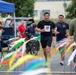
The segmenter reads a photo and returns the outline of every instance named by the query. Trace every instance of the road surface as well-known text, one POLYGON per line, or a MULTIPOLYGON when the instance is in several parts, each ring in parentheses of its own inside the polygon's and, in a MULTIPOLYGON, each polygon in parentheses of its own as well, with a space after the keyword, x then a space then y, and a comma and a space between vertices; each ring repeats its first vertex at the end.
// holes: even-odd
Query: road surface
MULTIPOLYGON (((65 62, 64 62, 64 65, 62 66, 60 65, 60 56, 55 56, 51 58, 51 65, 50 66, 51 66, 51 72, 52 74, 49 74, 49 75, 76 75, 76 73, 75 74, 71 74, 72 70, 73 70, 73 65, 75 64, 72 62, 70 66, 67 66, 67 63, 68 63, 68 58, 69 58, 70 54, 66 55, 66 57, 65 57, 65 62)), ((8 67, 4 67, 1 71, 0 73, 0 75, 19 75, 21 72, 18 72, 18 71, 22 71, 28 63, 26 63, 17 68, 17 72, 15 73, 14 72, 11 72, 11 73, 6 73, 6 72, 4 72, 4 71, 7 71, 8 67), (3 72, 2 71, 3 71, 3 72)), ((46 75, 46 74, 41 74, 41 75, 46 75)))

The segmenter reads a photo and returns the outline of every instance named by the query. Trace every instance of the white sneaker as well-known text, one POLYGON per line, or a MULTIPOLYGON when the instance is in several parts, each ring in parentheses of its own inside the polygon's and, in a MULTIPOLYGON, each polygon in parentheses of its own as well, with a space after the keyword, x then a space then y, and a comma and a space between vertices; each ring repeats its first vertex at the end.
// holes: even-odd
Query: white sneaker
POLYGON ((60 61, 60 65, 64 65, 64 62, 62 61, 60 61))

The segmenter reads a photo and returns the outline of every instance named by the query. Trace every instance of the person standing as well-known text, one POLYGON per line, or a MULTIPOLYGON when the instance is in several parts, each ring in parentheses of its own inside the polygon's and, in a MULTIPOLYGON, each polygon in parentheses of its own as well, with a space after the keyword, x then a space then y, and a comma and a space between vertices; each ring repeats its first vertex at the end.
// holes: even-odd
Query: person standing
POLYGON ((12 19, 9 25, 10 27, 14 28, 14 19, 12 19))
POLYGON ((35 36, 36 32, 35 29, 37 25, 34 23, 31 24, 31 25, 27 27, 26 31, 25 31, 28 39, 32 38, 31 37, 31 36, 35 36))
MULTIPOLYGON (((56 40, 57 42, 65 38, 67 38, 68 34, 67 32, 66 34, 66 30, 69 29, 69 24, 65 22, 64 21, 64 16, 62 15, 60 15, 58 16, 59 22, 56 23, 57 31, 55 34, 56 34, 56 40)), ((60 64, 63 65, 64 65, 64 59, 63 54, 64 56, 64 50, 61 54, 61 59, 60 64)))
MULTIPOLYGON (((69 31, 70 36, 73 36, 73 42, 76 42, 76 8, 74 11, 74 16, 75 18, 70 22, 69 31)), ((73 60, 75 64, 75 68, 76 66, 76 56, 75 54, 74 60, 73 60)), ((72 49, 75 50, 76 46, 72 49)))
POLYGON ((44 20, 41 20, 38 24, 36 28, 36 31, 41 32, 41 43, 44 53, 44 57, 45 55, 46 62, 50 62, 51 54, 50 53, 50 49, 52 41, 52 33, 54 30, 55 26, 54 22, 50 21, 50 15, 47 11, 45 14, 44 12, 44 20))
POLYGON ((2 34, 4 32, 2 24, 2 22, 0 22, 0 40, 1 42, 2 34))
POLYGON ((26 30, 26 26, 24 26, 24 20, 22 20, 22 21, 18 28, 19 36, 22 38, 26 38, 25 32, 26 30))
POLYGON ((2 47, 3 42, 2 33, 4 32, 2 24, 2 22, 0 22, 0 46, 1 58, 3 54, 2 47))

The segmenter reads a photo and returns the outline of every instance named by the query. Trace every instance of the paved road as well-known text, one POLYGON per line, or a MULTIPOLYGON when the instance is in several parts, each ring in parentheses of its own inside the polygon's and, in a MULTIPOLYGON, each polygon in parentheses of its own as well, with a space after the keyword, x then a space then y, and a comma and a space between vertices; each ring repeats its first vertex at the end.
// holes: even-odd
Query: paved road
POLYGON ((58 56, 52 57, 51 62, 51 69, 53 74, 52 75, 76 75, 76 74, 71 74, 71 71, 72 73, 74 63, 72 62, 70 66, 67 66, 69 56, 71 55, 69 54, 65 57, 65 61, 63 66, 60 65, 60 56, 58 56), (64 74, 64 73, 65 73, 66 74, 64 74))
POLYGON ((64 65, 62 67, 60 64, 60 56, 56 56, 51 59, 51 70, 53 71, 64 72, 62 71, 68 72, 72 72, 73 66, 74 63, 72 62, 70 66, 67 66, 69 56, 71 55, 69 53, 65 58, 64 65))
MULTIPOLYGON (((60 63, 60 56, 56 56, 52 57, 51 62, 51 71, 53 73, 48 75, 52 75, 76 75, 76 74, 72 74, 68 72, 72 72, 74 62, 73 64, 72 62, 70 66, 67 66, 67 62, 70 55, 69 53, 65 58, 65 62, 64 66, 62 66, 58 63, 60 63), (66 74, 64 74, 64 73, 65 73, 66 74)), ((4 74, 9 75, 18 75, 20 73, 16 72, 18 73, 8 73, 8 74, 4 72, 0 72, 0 75, 6 75, 4 74)), ((17 71, 20 71, 24 69, 24 67, 28 64, 26 63, 17 68, 17 71)), ((5 67, 5 69, 4 67, 2 71, 6 71, 8 67, 5 67)), ((40 74, 43 75, 47 75, 45 74, 40 74)))

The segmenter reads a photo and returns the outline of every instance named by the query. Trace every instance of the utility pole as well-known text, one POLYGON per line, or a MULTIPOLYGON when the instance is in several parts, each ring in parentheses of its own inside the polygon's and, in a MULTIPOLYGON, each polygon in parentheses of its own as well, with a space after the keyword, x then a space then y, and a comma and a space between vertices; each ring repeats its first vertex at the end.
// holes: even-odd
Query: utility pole
POLYGON ((65 9, 67 6, 66 0, 64 0, 63 6, 64 8, 65 15, 66 17, 66 13, 65 9))

